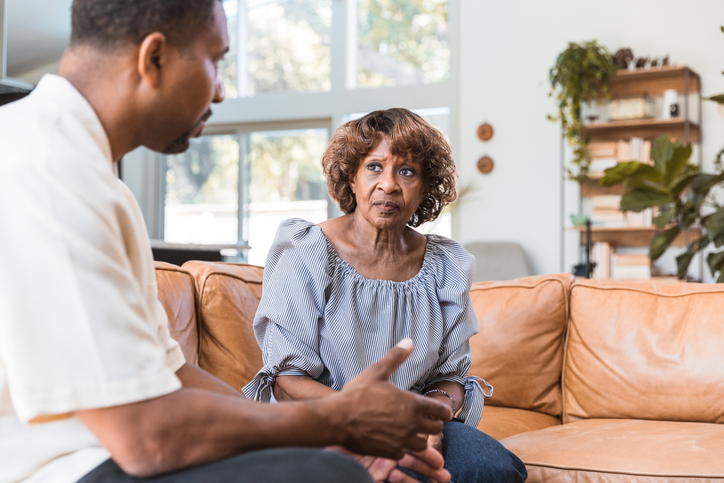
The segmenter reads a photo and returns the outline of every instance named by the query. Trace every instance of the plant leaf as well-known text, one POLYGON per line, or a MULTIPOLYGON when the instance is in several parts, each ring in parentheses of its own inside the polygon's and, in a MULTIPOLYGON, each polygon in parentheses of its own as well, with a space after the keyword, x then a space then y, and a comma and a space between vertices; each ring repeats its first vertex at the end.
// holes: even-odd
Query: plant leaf
POLYGON ((674 144, 669 140, 669 135, 665 134, 655 138, 652 148, 651 156, 654 161, 656 169, 661 173, 665 173, 666 165, 673 155, 674 149, 674 144))
POLYGON ((692 152, 692 148, 690 144, 685 145, 687 146, 675 146, 670 160, 666 164, 665 182, 667 186, 671 185, 672 181, 676 179, 681 173, 683 169, 688 163, 692 152))
POLYGON ((696 176, 698 176, 698 166, 696 172, 692 174, 685 175, 675 180, 672 184, 669 190, 672 196, 677 197, 681 194, 684 189, 690 185, 696 176))
POLYGON ((695 254, 688 250, 680 255, 676 257, 677 267, 677 278, 681 280, 685 279, 688 272, 688 268, 695 254))
POLYGON ((674 201, 670 195, 647 189, 636 188, 623 194, 620 204, 621 211, 630 211, 639 212, 649 208, 670 203, 674 201))
POLYGON ((662 211, 654 218, 653 223, 657 228, 663 228, 672 222, 674 217, 676 213, 676 205, 672 203, 669 207, 662 211))
POLYGON ((710 215, 705 218, 705 224, 708 237, 715 242, 716 246, 719 247, 724 243, 724 209, 719 209, 719 210, 710 215))
POLYGON ((686 278, 691 261, 695 255, 709 244, 709 238, 701 238, 696 240, 690 244, 686 252, 676 257, 677 265, 677 277, 681 280, 686 278))
POLYGON ((664 176, 652 166, 635 161, 620 162, 615 166, 604 171, 604 177, 600 181, 601 186, 611 186, 622 183, 628 182, 630 186, 637 186, 633 181, 642 182, 650 182, 660 186, 653 186, 647 185, 649 188, 661 191, 665 191, 664 182, 664 176))
POLYGON ((724 94, 720 94, 704 99, 716 102, 720 104, 724 104, 724 94))
POLYGON ((710 269, 712 276, 714 276, 717 271, 721 271, 724 267, 724 251, 717 252, 711 253, 707 256, 707 263, 710 269))
POLYGON ((649 250, 650 257, 652 261, 656 260, 663 254, 680 232, 680 227, 676 226, 656 234, 652 240, 649 250))

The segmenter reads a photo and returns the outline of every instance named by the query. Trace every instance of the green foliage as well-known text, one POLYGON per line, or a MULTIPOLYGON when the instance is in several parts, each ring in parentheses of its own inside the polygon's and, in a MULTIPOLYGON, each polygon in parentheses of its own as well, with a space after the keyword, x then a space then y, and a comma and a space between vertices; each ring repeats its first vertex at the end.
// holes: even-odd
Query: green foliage
MULTIPOLYGON (((599 183, 604 186, 622 185, 627 188, 620 205, 622 211, 641 211, 648 208, 658 207, 660 211, 653 221, 655 226, 662 229, 653 239, 649 250, 651 259, 656 260, 669 248, 678 235, 694 228, 701 230, 701 237, 691 242, 684 253, 677 257, 677 274, 680 279, 685 278, 694 255, 713 243, 718 249, 724 245, 724 209, 713 201, 712 190, 724 181, 724 173, 714 174, 700 173, 697 166, 689 163, 692 151, 691 146, 672 142, 666 134, 654 140, 651 152, 654 166, 647 165, 634 161, 621 163, 605 171, 605 176, 599 183)), ((724 251, 709 254, 707 260, 712 276, 719 272, 718 282, 724 282, 724 251)))
POLYGON ((610 97, 610 80, 616 70, 612 55, 594 40, 582 44, 570 43, 565 51, 558 56, 555 66, 549 72, 551 87, 550 95, 558 101, 558 115, 548 116, 549 120, 562 123, 563 135, 568 141, 573 151, 572 169, 568 170, 570 175, 583 179, 587 178, 590 160, 586 150, 587 140, 582 137, 581 107, 583 103, 604 97, 610 97))

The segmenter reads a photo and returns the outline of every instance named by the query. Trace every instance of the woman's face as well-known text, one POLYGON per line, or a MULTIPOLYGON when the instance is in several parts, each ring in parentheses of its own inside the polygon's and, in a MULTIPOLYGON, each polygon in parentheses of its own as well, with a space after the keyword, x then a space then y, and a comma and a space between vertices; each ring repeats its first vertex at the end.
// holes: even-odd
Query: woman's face
POLYGON ((356 212, 378 229, 386 229, 403 228, 415 212, 423 199, 424 193, 424 186, 422 174, 422 162, 415 160, 407 160, 394 156, 390 152, 390 140, 388 136, 382 135, 381 140, 368 156, 359 163, 358 170, 351 184, 357 203, 356 212))

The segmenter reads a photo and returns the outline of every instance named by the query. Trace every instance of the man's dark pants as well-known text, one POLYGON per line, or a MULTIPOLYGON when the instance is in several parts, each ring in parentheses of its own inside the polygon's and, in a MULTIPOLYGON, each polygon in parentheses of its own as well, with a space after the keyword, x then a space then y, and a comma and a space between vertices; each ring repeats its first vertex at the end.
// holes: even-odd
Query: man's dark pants
POLYGON ((337 453, 317 449, 299 448, 278 448, 251 452, 208 464, 151 478, 138 478, 126 475, 113 460, 108 460, 81 479, 78 483, 213 483, 261 482, 268 483, 372 483, 372 479, 364 468, 351 458, 337 453))

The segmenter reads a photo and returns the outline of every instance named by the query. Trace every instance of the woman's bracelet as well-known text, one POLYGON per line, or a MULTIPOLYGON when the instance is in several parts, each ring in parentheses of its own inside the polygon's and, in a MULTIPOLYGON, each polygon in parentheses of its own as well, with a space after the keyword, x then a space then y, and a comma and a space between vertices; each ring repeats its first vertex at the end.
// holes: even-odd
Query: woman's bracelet
POLYGON ((445 395, 450 401, 452 405, 453 416, 456 411, 456 405, 454 400, 451 395, 444 391, 439 389, 433 389, 426 391, 423 395, 423 396, 427 396, 432 393, 439 393, 445 395))

